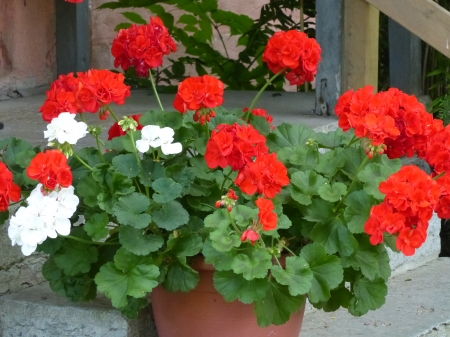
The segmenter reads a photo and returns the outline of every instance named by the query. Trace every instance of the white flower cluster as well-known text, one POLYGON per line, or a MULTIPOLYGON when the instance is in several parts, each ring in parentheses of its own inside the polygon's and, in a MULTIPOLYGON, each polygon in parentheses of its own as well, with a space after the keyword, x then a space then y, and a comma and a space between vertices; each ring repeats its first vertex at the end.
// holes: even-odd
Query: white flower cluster
POLYGON ((178 142, 173 144, 174 136, 174 131, 172 128, 168 127, 161 128, 160 126, 153 125, 149 125, 142 128, 141 133, 141 139, 136 141, 136 147, 138 151, 142 153, 146 153, 150 148, 156 148, 161 147, 162 152, 166 155, 175 154, 179 154, 182 150, 182 145, 178 142))
POLYGON ((68 112, 63 112, 57 117, 52 119, 51 123, 47 125, 47 131, 44 131, 44 137, 48 138, 49 142, 56 139, 60 145, 66 142, 74 146, 78 140, 82 138, 88 133, 87 129, 87 125, 83 122, 77 122, 75 119, 76 115, 68 112))
POLYGON ((42 184, 38 184, 27 199, 28 206, 19 208, 15 215, 11 217, 8 231, 8 235, 12 242, 13 247, 16 244, 20 246, 23 254, 27 257, 36 250, 38 244, 41 244, 47 237, 56 238, 57 234, 66 235, 70 234, 71 224, 69 219, 76 210, 79 202, 78 198, 74 193, 74 187, 62 188, 58 191, 54 191, 45 196, 42 191, 42 184))

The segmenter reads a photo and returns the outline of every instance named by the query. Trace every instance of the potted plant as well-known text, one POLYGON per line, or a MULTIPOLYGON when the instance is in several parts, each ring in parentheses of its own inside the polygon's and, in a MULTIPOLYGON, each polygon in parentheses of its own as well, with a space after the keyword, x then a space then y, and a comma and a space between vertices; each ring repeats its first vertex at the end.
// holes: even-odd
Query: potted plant
MULTIPOLYGON (((174 112, 161 110, 120 118, 114 114, 110 103, 123 104, 130 93, 122 75, 105 70, 91 70, 85 73, 62 75, 52 84, 41 110, 43 119, 49 123, 44 133, 51 149, 34 148, 22 139, 10 138, 1 140, 2 155, 0 189, 0 208, 3 222, 9 217, 8 206, 19 203, 10 218, 8 232, 13 244, 20 245, 25 256, 36 250, 49 254, 42 273, 54 291, 74 301, 92 300, 100 291, 110 298, 113 306, 129 317, 135 317, 151 293, 160 336, 207 336, 266 335, 269 330, 288 337, 298 335, 306 297, 313 306, 330 312, 344 306, 357 317, 384 305, 390 271, 387 247, 411 256, 426 239, 427 225, 434 211, 444 219, 450 215, 450 179, 445 174, 450 162, 449 129, 433 118, 416 99, 395 89, 375 94, 372 87, 347 92, 339 98, 336 108, 340 130, 320 134, 302 125, 283 124, 274 128, 264 110, 255 108, 260 91, 247 109, 222 109, 224 87, 221 81, 209 75, 188 78, 181 82, 174 100, 174 112), (99 113, 100 119, 115 118, 106 143, 99 137, 101 129, 81 121, 85 112, 99 113), (431 176, 414 166, 402 166, 399 157, 415 155, 427 161, 434 170, 431 176), (74 151, 72 146, 88 133, 94 137, 97 146, 74 151), (210 326, 206 322, 208 313, 212 316, 210 326)), ((149 24, 121 30, 113 43, 112 51, 116 65, 125 69, 131 66, 142 76, 151 76, 151 68, 161 65, 163 56, 177 48, 159 18, 151 18, 149 24)), ((277 32, 269 41, 262 57, 274 74, 262 91, 275 77, 285 75, 294 85, 313 80, 320 57, 320 48, 316 41, 297 31, 277 32)))

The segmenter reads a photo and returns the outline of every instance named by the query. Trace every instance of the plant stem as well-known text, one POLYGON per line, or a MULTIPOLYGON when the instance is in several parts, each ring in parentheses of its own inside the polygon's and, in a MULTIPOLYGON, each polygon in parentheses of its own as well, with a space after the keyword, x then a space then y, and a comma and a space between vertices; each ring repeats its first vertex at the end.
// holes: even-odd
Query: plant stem
POLYGON ((436 180, 445 175, 445 171, 443 172, 442 172, 436 176, 432 178, 432 180, 436 180))
POLYGON ((258 100, 267 87, 281 74, 285 72, 287 68, 284 68, 281 70, 272 77, 266 83, 260 90, 254 98, 251 103, 249 107, 246 115, 244 119, 247 123, 251 112, 255 106, 258 100))
POLYGON ((103 162, 105 162, 105 159, 102 152, 100 144, 99 136, 96 134, 95 136, 97 147, 99 154, 100 160, 103 162))
POLYGON ((366 164, 368 162, 369 158, 370 157, 366 156, 361 164, 358 168, 352 181, 348 189, 346 194, 343 196, 338 204, 334 209, 333 207, 333 212, 336 212, 345 200, 347 196, 351 193, 352 189, 358 180, 357 177, 359 173, 363 168, 366 164))
POLYGON ((226 177, 224 179, 221 186, 220 191, 222 193, 226 180, 228 180, 228 179, 233 172, 233 170, 230 170, 230 171, 226 177))
POLYGON ((241 232, 236 225, 232 217, 231 216, 230 212, 227 211, 227 214, 232 225, 234 229, 237 233, 239 233, 240 236, 241 232))
MULTIPOLYGON (((135 155, 138 165, 141 171, 142 173, 143 171, 142 163, 139 157, 138 152, 136 147, 135 142, 133 135, 134 131, 130 130, 127 134, 128 134, 131 140, 133 148, 133 151, 135 155)), ((149 187, 144 185, 147 197, 149 197, 149 187)), ((140 190, 139 187, 138 189, 140 190)))
POLYGON ((92 171, 93 171, 92 167, 91 167, 85 162, 74 152, 73 155, 77 160, 87 168, 92 171))
POLYGON ((349 147, 359 139, 360 138, 358 138, 354 135, 350 142, 343 148, 347 148, 349 147))
POLYGON ((111 114, 117 123, 118 121, 119 123, 119 119, 118 118, 109 105, 107 105, 107 108, 108 110, 111 114))
POLYGON ((151 69, 149 69, 149 78, 151 82, 152 87, 158 103, 159 105, 161 110, 164 111, 164 109, 161 103, 159 96, 157 92, 156 87, 151 71, 151 69))
POLYGON ((104 242, 98 242, 86 240, 74 236, 68 235, 59 235, 58 233, 58 236, 65 238, 71 239, 77 241, 89 244, 104 245, 120 245, 120 243, 104 242))

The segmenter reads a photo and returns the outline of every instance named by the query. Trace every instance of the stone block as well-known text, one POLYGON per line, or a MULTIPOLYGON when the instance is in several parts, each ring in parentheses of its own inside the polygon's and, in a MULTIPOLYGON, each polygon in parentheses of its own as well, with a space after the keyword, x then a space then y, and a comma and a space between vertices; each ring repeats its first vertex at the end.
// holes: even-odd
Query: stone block
POLYGON ((100 295, 96 300, 85 303, 73 303, 53 293, 46 282, 40 285, 11 294, 0 297, 0 336, 5 337, 126 337, 157 337, 156 331, 151 316, 150 308, 144 309, 136 320, 128 320, 118 311, 111 307, 110 300, 100 295))

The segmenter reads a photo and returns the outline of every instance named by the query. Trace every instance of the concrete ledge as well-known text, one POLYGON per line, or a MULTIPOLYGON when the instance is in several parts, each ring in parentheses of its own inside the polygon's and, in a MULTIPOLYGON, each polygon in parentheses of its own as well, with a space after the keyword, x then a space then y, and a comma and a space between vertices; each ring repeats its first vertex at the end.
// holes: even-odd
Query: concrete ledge
POLYGON ((5 337, 126 337, 156 337, 156 332, 149 308, 143 311, 137 320, 127 320, 116 309, 112 308, 108 299, 100 295, 96 300, 86 303, 72 303, 52 292, 46 283, 23 290, 17 293, 0 297, 0 336, 5 337))
POLYGON ((380 310, 372 311, 361 317, 354 317, 345 310, 340 310, 330 313, 316 311, 305 316, 301 334, 301 337, 353 337, 359 336, 368 337, 445 337, 450 336, 450 292, 448 288, 450 276, 450 258, 440 258, 405 274, 392 278, 388 283, 389 290, 386 303, 380 310))

